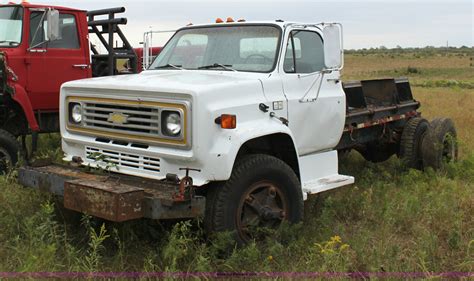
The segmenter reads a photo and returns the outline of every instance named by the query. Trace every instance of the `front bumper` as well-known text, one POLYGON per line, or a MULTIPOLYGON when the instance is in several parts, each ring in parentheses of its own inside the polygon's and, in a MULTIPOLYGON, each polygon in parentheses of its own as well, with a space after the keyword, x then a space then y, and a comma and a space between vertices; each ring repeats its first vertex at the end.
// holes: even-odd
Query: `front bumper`
POLYGON ((195 196, 191 189, 184 198, 176 195, 180 192, 179 183, 148 179, 111 173, 107 174, 93 174, 74 167, 55 165, 39 167, 23 167, 19 169, 19 181, 22 185, 64 197, 64 207, 111 221, 120 222, 141 218, 160 219, 170 219, 193 218, 203 216, 205 208, 205 198, 201 196, 195 196))
POLYGON ((202 162, 197 160, 192 150, 187 151, 173 148, 153 146, 151 145, 147 148, 132 147, 133 143, 119 144, 112 140, 108 143, 98 142, 96 138, 80 135, 72 135, 68 133, 63 135, 62 142, 62 147, 65 154, 64 162, 74 162, 73 157, 80 158, 83 166, 107 168, 111 171, 121 174, 156 180, 164 180, 168 174, 176 175, 181 179, 187 174, 181 169, 186 168, 198 169, 202 172, 192 174, 195 186, 202 186, 215 179, 215 173, 213 157, 200 157, 210 161, 204 166, 202 162), (94 159, 94 154, 102 157, 94 159))

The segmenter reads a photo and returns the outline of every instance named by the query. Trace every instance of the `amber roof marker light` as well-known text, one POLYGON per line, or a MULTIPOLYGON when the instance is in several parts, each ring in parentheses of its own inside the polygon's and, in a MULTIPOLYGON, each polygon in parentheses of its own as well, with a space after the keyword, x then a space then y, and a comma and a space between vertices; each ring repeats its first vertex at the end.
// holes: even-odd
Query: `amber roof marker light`
MULTIPOLYGON (((215 21, 215 23, 232 23, 237 22, 231 17, 227 17, 225 21, 221 18, 217 18, 215 21)), ((241 18, 236 21, 240 23, 246 22, 246 20, 242 18, 241 18)))

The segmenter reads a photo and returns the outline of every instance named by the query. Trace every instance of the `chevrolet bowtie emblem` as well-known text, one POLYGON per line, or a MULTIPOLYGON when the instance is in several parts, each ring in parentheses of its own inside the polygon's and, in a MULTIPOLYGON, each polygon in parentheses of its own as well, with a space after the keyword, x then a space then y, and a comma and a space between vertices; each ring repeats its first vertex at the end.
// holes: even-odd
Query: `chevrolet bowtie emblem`
POLYGON ((111 123, 113 123, 118 125, 122 125, 127 123, 128 121, 128 116, 122 113, 118 113, 114 112, 116 113, 110 113, 107 121, 111 123))

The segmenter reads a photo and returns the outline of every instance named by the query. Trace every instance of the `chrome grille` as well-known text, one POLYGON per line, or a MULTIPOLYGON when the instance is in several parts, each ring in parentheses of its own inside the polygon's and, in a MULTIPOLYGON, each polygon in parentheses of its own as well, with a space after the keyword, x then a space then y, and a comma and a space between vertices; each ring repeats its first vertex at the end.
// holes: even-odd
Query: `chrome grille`
POLYGON ((154 137, 160 134, 160 130, 159 109, 153 106, 131 105, 119 105, 91 102, 86 102, 83 107, 84 109, 84 127, 89 128, 118 133, 133 133, 133 135, 138 135, 154 137), (121 123, 115 123, 110 120, 110 117, 117 114, 121 115, 125 122, 121 123))
POLYGON ((66 126, 69 131, 96 137, 110 139, 116 141, 123 141, 144 144, 156 144, 172 146, 190 147, 190 139, 189 134, 190 130, 188 116, 189 114, 190 104, 185 101, 171 102, 138 100, 126 100, 116 99, 72 96, 67 98, 68 107, 66 107, 66 115, 69 116, 69 121, 66 126), (182 129, 180 134, 176 136, 170 136, 162 129, 162 116, 168 112, 177 112, 181 117, 181 123, 182 129), (79 124, 72 121, 72 111, 75 104, 80 104, 82 109, 82 120, 79 124))
POLYGON ((154 158, 136 154, 129 153, 125 153, 109 150, 102 149, 94 147, 86 147, 86 158, 93 161, 97 161, 99 165, 101 163, 99 162, 110 163, 117 167, 118 169, 123 168, 142 170, 159 173, 160 171, 160 158, 154 158))

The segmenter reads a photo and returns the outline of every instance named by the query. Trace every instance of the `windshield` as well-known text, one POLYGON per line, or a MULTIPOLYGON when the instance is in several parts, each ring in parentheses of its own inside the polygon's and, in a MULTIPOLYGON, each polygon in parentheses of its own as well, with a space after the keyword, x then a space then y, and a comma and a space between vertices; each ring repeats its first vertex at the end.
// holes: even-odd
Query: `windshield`
POLYGON ((281 33, 279 28, 275 26, 263 26, 241 25, 239 26, 224 26, 193 28, 185 29, 177 32, 166 45, 149 69, 172 69, 176 70, 185 69, 195 70, 200 69, 234 71, 261 72, 269 72, 273 70, 276 63, 281 33))
POLYGON ((16 47, 21 43, 22 29, 23 8, 18 6, 11 6, 7 7, 0 7, 0 47, 16 47))

